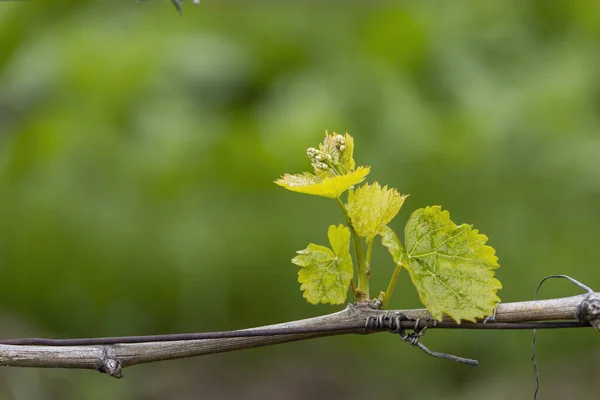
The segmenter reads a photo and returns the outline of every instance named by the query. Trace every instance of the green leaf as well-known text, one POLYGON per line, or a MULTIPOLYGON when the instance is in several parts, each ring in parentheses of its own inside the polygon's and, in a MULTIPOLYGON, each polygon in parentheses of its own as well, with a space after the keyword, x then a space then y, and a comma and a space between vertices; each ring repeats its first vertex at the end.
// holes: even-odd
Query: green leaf
POLYGON ((474 321, 479 318, 491 315, 500 299, 496 293, 502 286, 499 280, 494 278, 494 269, 499 267, 494 249, 486 244, 488 238, 469 225, 464 224, 457 226, 452 222, 448 211, 442 211, 440 205, 417 210, 410 217, 405 229, 406 256, 402 258, 398 238, 387 233, 388 247, 396 262, 401 261, 410 274, 422 301, 435 319, 440 320, 445 313, 458 323, 462 320, 474 321))
POLYGON ((406 252, 397 236, 393 230, 390 227, 386 226, 379 232, 382 238, 382 245, 386 247, 392 256, 393 259, 396 264, 402 266, 406 264, 406 252))
POLYGON ((339 226, 331 225, 328 231, 328 236, 332 249, 311 243, 306 249, 298 251, 298 255, 292 259, 293 263, 301 267, 298 280, 302 285, 300 290, 304 291, 303 296, 309 302, 313 304, 323 303, 340 304, 344 303, 353 274, 352 258, 349 251, 350 239, 350 232, 348 228, 341 224, 339 226))
POLYGON ((363 181, 370 171, 370 168, 361 166, 343 175, 339 175, 323 179, 316 175, 310 173, 296 174, 295 175, 285 174, 279 179, 274 182, 287 189, 292 191, 331 198, 337 198, 349 188, 363 181))
POLYGON ((396 215, 405 201, 406 195, 400 195, 396 189, 388 189, 387 185, 382 188, 376 181, 372 185, 366 184, 354 190, 349 192, 348 203, 346 207, 354 228, 360 237, 366 237, 368 241, 373 239, 396 215))
POLYGON ((341 156, 340 163, 342 167, 348 170, 353 170, 355 167, 355 162, 353 158, 354 140, 352 136, 346 133, 344 137, 345 141, 345 149, 342 151, 341 156))

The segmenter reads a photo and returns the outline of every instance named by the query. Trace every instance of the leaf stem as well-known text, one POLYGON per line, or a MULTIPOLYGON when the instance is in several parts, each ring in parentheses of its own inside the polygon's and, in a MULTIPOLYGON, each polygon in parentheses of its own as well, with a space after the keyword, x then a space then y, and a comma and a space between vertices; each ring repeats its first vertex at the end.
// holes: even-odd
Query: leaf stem
POLYGON ((367 266, 361 239, 358 235, 353 227, 351 219, 342 200, 338 197, 336 200, 343 214, 347 224, 352 234, 357 265, 357 284, 355 294, 355 296, 358 302, 365 302, 369 300, 369 278, 367 266))
POLYGON ((370 277, 371 265, 371 261, 373 246, 373 239, 367 239, 367 248, 366 257, 365 261, 366 267, 367 276, 370 277))
POLYGON ((398 263, 395 268, 390 281, 383 297, 381 307, 382 310, 388 309, 389 302, 393 293, 399 274, 402 268, 402 264, 398 263))

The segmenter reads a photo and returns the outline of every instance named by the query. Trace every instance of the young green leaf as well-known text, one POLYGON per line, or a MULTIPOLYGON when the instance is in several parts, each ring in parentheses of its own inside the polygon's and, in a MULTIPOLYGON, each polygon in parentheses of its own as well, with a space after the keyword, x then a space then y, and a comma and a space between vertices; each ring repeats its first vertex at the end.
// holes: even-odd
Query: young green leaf
POLYGON ((445 313, 458 323, 462 320, 474 321, 493 314, 494 309, 500 300, 496 293, 502 287, 501 282, 494 278, 494 269, 499 267, 494 249, 486 244, 488 238, 469 225, 464 224, 457 226, 452 222, 448 211, 442 211, 439 205, 417 210, 411 215, 405 229, 406 256, 402 258, 402 252, 396 249, 401 248, 395 234, 386 233, 385 240, 392 244, 388 246, 396 262, 404 258, 403 265, 409 272, 422 301, 435 319, 440 320, 445 313))
POLYGON ((353 170, 355 167, 355 162, 353 158, 354 140, 352 136, 346 133, 344 137, 344 142, 343 146, 345 146, 341 154, 340 165, 341 163, 342 167, 348 170, 353 170))
POLYGON ((386 226, 379 232, 382 238, 382 245, 386 247, 391 255, 393 259, 396 264, 402 266, 407 264, 406 256, 406 252, 394 231, 390 227, 386 226))
POLYGON ((275 181, 275 183, 291 191, 326 197, 336 199, 349 188, 363 181, 370 171, 370 168, 361 166, 345 174, 326 178, 322 178, 316 175, 310 173, 296 174, 292 175, 288 174, 284 174, 281 178, 275 181))
POLYGON ((366 184, 354 190, 349 192, 348 203, 346 207, 349 215, 352 221, 352 225, 360 237, 366 237, 368 241, 373 239, 396 215, 405 201, 406 195, 400 195, 396 189, 388 189, 387 185, 382 188, 376 181, 372 185, 366 184))
POLYGON ((350 238, 350 232, 348 228, 341 224, 339 226, 331 225, 328 231, 329 240, 333 251, 329 248, 311 243, 306 249, 298 251, 298 255, 292 259, 293 263, 301 267, 298 280, 304 293, 303 297, 313 304, 323 303, 340 304, 345 302, 347 293, 353 274, 352 258, 349 252, 350 238))

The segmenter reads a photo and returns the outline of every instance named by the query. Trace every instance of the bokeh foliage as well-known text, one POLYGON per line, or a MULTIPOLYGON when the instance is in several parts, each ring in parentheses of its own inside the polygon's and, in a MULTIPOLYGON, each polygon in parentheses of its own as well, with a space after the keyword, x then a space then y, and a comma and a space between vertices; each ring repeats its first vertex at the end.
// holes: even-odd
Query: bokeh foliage
MULTIPOLYGON (((471 223, 487 235, 499 258, 503 301, 526 300, 544 275, 566 272, 598 290, 600 279, 596 259, 600 229, 600 80, 600 5, 592 0, 527 2, 406 2, 395 8, 386 3, 247 3, 206 0, 197 9, 188 4, 181 19, 166 0, 131 2, 1 2, 0 9, 0 249, 2 336, 99 336, 230 329, 282 321, 333 311, 335 306, 308 306, 299 294, 292 254, 310 240, 326 244, 325 227, 341 222, 331 201, 294 195, 271 183, 285 171, 302 171, 307 162, 301 150, 320 142, 325 130, 352 133, 357 143, 356 164, 373 166, 370 178, 411 194, 392 227, 400 232, 411 210, 436 203, 452 211, 453 220, 471 223)), ((533 385, 527 332, 497 333, 431 332, 423 339, 432 348, 481 359, 477 370, 428 358, 389 336, 337 338, 131 369, 121 382, 91 372, 2 370, 0 398, 229 398, 316 398, 415 395, 426 398, 480 398, 483 390, 498 399, 528 396, 533 385)), ((564 389, 573 398, 590 398, 597 389, 598 359, 590 349, 598 344, 593 332, 543 332, 538 339, 544 398, 561 398, 564 389)), ((407 274, 401 274, 392 307, 418 307, 418 298, 407 274)), ((394 267, 384 249, 374 255, 374 293, 383 288, 394 267)), ((554 296, 575 293, 567 284, 552 282, 541 295, 554 296)))

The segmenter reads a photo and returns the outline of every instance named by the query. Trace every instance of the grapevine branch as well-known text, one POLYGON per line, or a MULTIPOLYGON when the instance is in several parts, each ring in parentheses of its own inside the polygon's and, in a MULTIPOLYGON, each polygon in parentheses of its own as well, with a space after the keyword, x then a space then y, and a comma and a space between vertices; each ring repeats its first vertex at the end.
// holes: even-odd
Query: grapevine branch
POLYGON ((504 303, 498 305, 493 321, 464 322, 459 324, 446 317, 441 321, 434 321, 426 309, 392 310, 378 310, 375 303, 350 304, 343 310, 332 314, 300 320, 236 331, 166 335, 68 339, 53 339, 33 338, 0 340, 0 366, 27 367, 94 369, 114 377, 122 377, 122 368, 144 363, 219 353, 342 334, 365 334, 402 329, 495 329, 528 329, 594 327, 600 331, 600 292, 592 292, 570 297, 522 302, 504 303), (393 320, 392 316, 402 316, 402 321, 392 329, 391 323, 375 323, 393 320))

